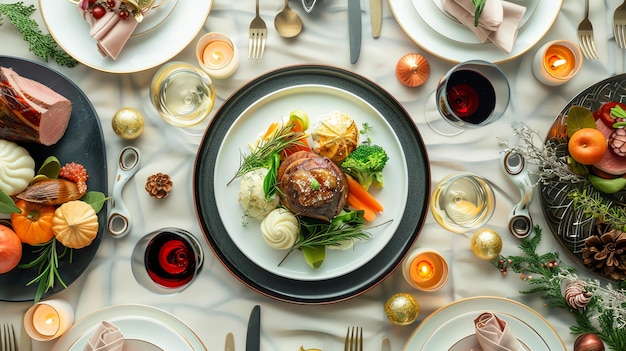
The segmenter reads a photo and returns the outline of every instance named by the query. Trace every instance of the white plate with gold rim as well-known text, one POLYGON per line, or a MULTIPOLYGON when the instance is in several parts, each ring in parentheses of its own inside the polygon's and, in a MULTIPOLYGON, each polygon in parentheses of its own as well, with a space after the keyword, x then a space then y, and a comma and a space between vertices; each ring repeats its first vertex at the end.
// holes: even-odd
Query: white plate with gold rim
POLYGON ((506 298, 498 297, 472 297, 453 302, 435 311, 420 323, 409 338, 403 349, 405 351, 455 350, 459 349, 459 343, 472 343, 472 339, 467 337, 475 333, 473 318, 477 317, 484 312, 492 312, 507 321, 518 338, 522 343, 523 347, 535 351, 566 351, 567 349, 562 340, 552 326, 537 312, 523 304, 506 298))
MULTIPOLYGON (((413 5, 418 14, 424 22, 428 24, 432 29, 451 40, 469 44, 482 44, 473 32, 468 29, 451 15, 444 10, 442 0, 412 0, 413 5)), ((522 28, 528 21, 535 11, 540 0, 509 0, 508 2, 523 6, 526 8, 518 28, 522 28)))
POLYGON ((125 339, 130 341, 124 345, 124 351, 145 351, 164 350, 189 351, 208 350, 196 334, 182 321, 168 312, 146 305, 114 305, 89 314, 77 322, 60 338, 55 343, 51 351, 82 351, 87 343, 89 338, 96 330, 102 321, 107 321, 119 327, 125 339))
MULTIPOLYGON (((537 7, 524 26, 520 30, 511 53, 507 54, 490 43, 481 44, 465 43, 450 39, 430 27, 417 12, 412 1, 400 0, 389 0, 389 5, 396 20, 405 33, 419 46, 424 50, 442 59, 453 62, 461 62, 473 59, 480 59, 496 63, 509 61, 525 53, 537 43, 548 31, 558 16, 563 0, 545 1, 537 1, 537 7)), ((465 30, 467 28, 458 28, 465 30)))
POLYGON ((60 47, 82 64, 98 70, 113 73, 128 73, 146 70, 164 63, 182 51, 195 37, 205 24, 214 0, 198 1, 187 1, 171 0, 154 10, 154 19, 149 19, 150 13, 145 16, 146 23, 143 27, 139 25, 135 35, 128 40, 119 57, 115 60, 108 57, 104 57, 98 52, 95 39, 91 38, 89 34, 89 26, 76 8, 75 4, 68 1, 58 1, 39 0, 39 6, 45 24, 48 30, 60 47))

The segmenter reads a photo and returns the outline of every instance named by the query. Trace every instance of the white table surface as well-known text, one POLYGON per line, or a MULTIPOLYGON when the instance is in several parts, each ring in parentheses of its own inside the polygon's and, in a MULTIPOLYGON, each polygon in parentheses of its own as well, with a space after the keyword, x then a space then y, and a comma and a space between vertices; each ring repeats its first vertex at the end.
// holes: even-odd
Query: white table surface
MULTIPOLYGON (((156 69, 130 74, 105 73, 80 65, 73 68, 61 67, 52 61, 47 64, 72 79, 91 99, 101 120, 107 146, 109 183, 112 190, 118 151, 126 145, 137 145, 143 152, 142 168, 124 189, 124 199, 135 218, 132 233, 122 240, 104 236, 96 257, 81 277, 67 289, 54 296, 69 301, 74 307, 77 319, 104 307, 119 304, 148 304, 173 313, 194 329, 210 351, 223 349, 225 334, 233 331, 238 351, 244 349, 246 324, 252 305, 262 304, 262 350, 296 351, 299 346, 329 350, 342 349, 346 328, 351 325, 363 325, 367 351, 378 350, 383 337, 390 338, 393 351, 401 349, 419 321, 409 326, 397 326, 387 321, 383 304, 395 292, 413 293, 421 305, 420 321, 441 306, 461 298, 484 295, 507 297, 527 304, 542 314, 554 327, 571 350, 575 337, 568 332, 575 320, 564 311, 547 309, 538 295, 523 296, 518 292, 528 285, 513 276, 504 279, 490 263, 477 259, 470 250, 470 235, 452 234, 438 226, 430 213, 414 247, 432 247, 447 256, 451 267, 449 282, 441 291, 427 293, 416 291, 405 282, 399 269, 375 288, 360 296, 337 304, 306 306, 280 302, 254 292, 231 275, 212 254, 196 222, 192 193, 193 164, 199 138, 185 137, 159 120, 148 99, 148 84, 156 69), (136 283, 130 270, 130 255, 137 240, 146 233, 168 225, 189 230, 201 239, 207 261, 201 274, 191 287, 176 296, 162 296, 151 293, 136 283), (136 141, 125 141, 116 136, 111 127, 111 117, 120 107, 137 107, 146 114, 146 130, 136 141), (146 176, 163 171, 172 175, 175 185, 169 198, 154 202, 143 189, 146 176)), ((265 1, 261 1, 261 14, 268 25, 268 39, 265 57, 260 61, 241 60, 239 70, 230 79, 216 83, 219 104, 245 82, 272 69, 300 63, 328 64, 354 71, 378 83, 399 100, 414 119, 426 144, 431 166, 432 187, 448 173, 463 170, 474 172, 491 180, 497 189, 497 210, 487 226, 501 233, 504 241, 503 254, 516 254, 518 243, 506 230, 506 217, 517 200, 517 189, 499 170, 499 148, 496 137, 513 140, 511 125, 521 121, 543 134, 563 106, 580 91, 599 80, 624 72, 625 51, 617 48, 611 30, 612 12, 621 0, 592 0, 591 16, 601 59, 584 62, 581 72, 570 82, 560 87, 546 87, 535 80, 531 73, 532 57, 540 45, 554 39, 576 40, 576 28, 583 15, 584 0, 565 0, 554 26, 538 44, 524 55, 501 65, 512 85, 512 101, 505 116, 492 125, 451 138, 437 135, 424 123, 422 112, 426 98, 433 91, 438 79, 453 64, 431 56, 411 41, 398 25, 386 1, 383 6, 384 19, 380 38, 372 39, 369 27, 369 2, 363 1, 363 39, 361 55, 356 64, 350 65, 346 0, 320 0, 311 14, 306 14, 299 1, 291 1, 290 6, 302 16, 305 30, 297 38, 289 40, 279 37, 273 27, 273 18, 284 5, 283 0, 265 1), (424 87, 406 88, 395 79, 395 65, 400 56, 411 52, 423 54, 431 63, 431 75, 424 87)), ((231 37, 243 54, 247 52, 247 30, 254 13, 254 1, 216 0, 202 32, 220 31, 231 37)), ((42 61, 29 52, 27 45, 13 26, 6 24, 0 28, 0 54, 42 61)), ((543 251, 562 250, 549 231, 536 196, 531 209, 532 218, 544 229, 543 251)), ((0 321, 17 323, 32 302, 0 302, 0 321)), ((194 47, 191 45, 173 59, 195 64, 194 47)), ((33 342, 33 350, 50 350, 53 342, 33 342)), ((32 15, 46 32, 39 11, 32 15)), ((570 264, 567 256, 563 251, 561 257, 570 264)), ((63 0, 57 6, 68 6, 63 0)))

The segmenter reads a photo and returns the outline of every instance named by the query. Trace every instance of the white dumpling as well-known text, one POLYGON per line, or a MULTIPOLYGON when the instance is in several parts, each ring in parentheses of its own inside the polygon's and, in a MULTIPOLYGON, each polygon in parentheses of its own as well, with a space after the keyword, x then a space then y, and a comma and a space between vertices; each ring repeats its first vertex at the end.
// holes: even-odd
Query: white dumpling
POLYGON ((19 193, 26 189, 34 176, 34 172, 35 162, 26 149, 13 142, 5 140, 0 140, 0 188, 9 195, 14 195, 19 193))

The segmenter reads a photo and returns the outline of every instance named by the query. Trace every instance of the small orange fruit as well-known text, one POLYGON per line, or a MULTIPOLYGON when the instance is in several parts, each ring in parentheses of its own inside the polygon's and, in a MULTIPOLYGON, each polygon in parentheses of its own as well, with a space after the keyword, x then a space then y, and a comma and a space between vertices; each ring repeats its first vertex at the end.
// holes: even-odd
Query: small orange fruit
POLYGON ((568 150, 571 157, 577 162, 584 165, 591 165, 599 162, 607 151, 607 140, 603 133, 596 129, 592 128, 581 128, 575 132, 570 138, 568 142, 568 150))
POLYGON ((0 274, 2 274, 10 271, 18 265, 22 256, 22 244, 20 239, 12 229, 4 225, 0 225, 0 274))

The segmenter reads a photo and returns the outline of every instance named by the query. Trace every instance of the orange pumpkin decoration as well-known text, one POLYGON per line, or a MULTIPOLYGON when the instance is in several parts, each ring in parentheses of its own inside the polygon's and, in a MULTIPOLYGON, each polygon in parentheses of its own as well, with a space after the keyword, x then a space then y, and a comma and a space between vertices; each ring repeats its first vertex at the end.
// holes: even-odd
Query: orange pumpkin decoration
POLYGON ((11 216, 11 224, 14 230, 22 242, 31 245, 41 244, 47 242, 53 238, 52 223, 55 210, 55 206, 33 203, 23 200, 19 200, 15 203, 22 213, 13 213, 11 216))

